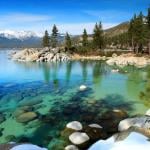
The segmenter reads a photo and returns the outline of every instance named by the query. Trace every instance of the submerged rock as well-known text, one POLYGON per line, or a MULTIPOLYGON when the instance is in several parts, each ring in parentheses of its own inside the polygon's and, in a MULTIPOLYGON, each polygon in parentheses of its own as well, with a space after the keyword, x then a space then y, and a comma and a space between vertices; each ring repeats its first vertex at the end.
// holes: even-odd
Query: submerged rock
POLYGON ((66 127, 63 131, 62 130, 60 134, 63 139, 68 140, 68 138, 73 132, 74 134, 74 130, 67 128, 66 127))
POLYGON ((17 138, 13 135, 9 135, 5 137, 5 140, 8 142, 15 141, 16 139, 17 138))
POLYGON ((105 139, 106 138, 106 134, 103 130, 103 129, 98 126, 92 125, 92 127, 87 126, 84 128, 84 132, 90 137, 90 140, 94 142, 100 139, 105 139))
POLYGON ((20 109, 16 109, 18 110, 15 110, 14 114, 13 112, 14 117, 17 117, 26 112, 24 111, 26 110, 20 109))
POLYGON ((23 107, 24 106, 31 106, 36 105, 42 103, 42 99, 33 99, 29 100, 25 99, 21 101, 20 101, 18 105, 23 107))
POLYGON ((89 137, 86 133, 80 132, 76 132, 72 133, 69 137, 69 139, 73 144, 78 145, 82 144, 88 141, 89 141, 90 138, 89 137))
POLYGON ((84 85, 81 85, 79 88, 80 91, 83 91, 87 89, 88 88, 84 85))
POLYGON ((90 124, 89 127, 96 128, 100 128, 101 129, 103 127, 97 124, 90 124))
POLYGON ((34 112, 26 112, 20 115, 16 118, 17 122, 24 123, 34 120, 36 117, 37 119, 37 114, 34 112))
POLYGON ((73 145, 69 145, 65 147, 65 150, 79 150, 77 146, 73 145))
POLYGON ((72 129, 76 131, 79 131, 83 129, 81 128, 83 128, 81 123, 77 121, 73 121, 69 123, 66 125, 67 128, 72 129))
POLYGON ((0 114, 0 123, 4 122, 5 120, 5 116, 2 114, 0 114))

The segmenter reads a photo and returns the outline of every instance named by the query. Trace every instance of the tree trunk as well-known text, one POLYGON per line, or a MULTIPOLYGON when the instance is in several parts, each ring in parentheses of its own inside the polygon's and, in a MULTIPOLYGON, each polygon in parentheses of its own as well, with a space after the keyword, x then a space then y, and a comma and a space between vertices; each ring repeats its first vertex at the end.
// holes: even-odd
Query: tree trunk
POLYGON ((132 46, 132 50, 134 51, 135 54, 134 42, 132 37, 132 44, 131 42, 132 46))
POLYGON ((149 38, 148 47, 148 52, 150 56, 150 40, 149 38))
POLYGON ((138 54, 139 50, 139 46, 140 45, 136 44, 135 49, 136 54, 138 54))

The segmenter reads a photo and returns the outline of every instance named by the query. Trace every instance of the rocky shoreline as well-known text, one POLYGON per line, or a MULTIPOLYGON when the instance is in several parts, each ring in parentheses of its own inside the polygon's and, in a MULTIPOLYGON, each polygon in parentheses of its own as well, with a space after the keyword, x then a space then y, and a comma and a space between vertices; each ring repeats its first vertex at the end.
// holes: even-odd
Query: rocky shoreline
MULTIPOLYGON (((113 118, 112 122, 111 127, 106 130, 106 126, 101 125, 96 123, 93 123, 86 125, 78 121, 75 121, 69 122, 61 133, 61 138, 66 141, 66 145, 67 144, 64 148, 66 150, 82 150, 86 149, 93 150, 99 150, 101 149, 110 150, 112 146, 114 149, 120 147, 120 149, 127 147, 125 148, 130 150, 130 146, 133 147, 137 145, 141 148, 148 147, 150 146, 150 142, 146 140, 150 138, 150 129, 149 131, 150 125, 150 115, 148 110, 145 115, 131 118, 127 118, 127 113, 122 110, 113 110, 110 114, 106 114, 105 118, 106 122, 107 120, 108 115, 112 114, 113 118), (113 127, 116 118, 118 120, 117 121, 113 127), (111 135, 108 134, 108 131, 111 131, 111 135), (139 139, 143 141, 143 143, 137 140, 139 139), (142 144, 145 143, 146 145, 142 144), (113 128, 114 126, 115 130, 113 128), (122 119, 125 118, 127 119, 122 119), (119 141, 119 146, 118 144, 119 141), (131 144, 126 144, 129 143, 131 144), (124 145, 125 147, 122 146, 124 145)), ((1 143, 0 148, 5 148, 6 150, 11 147, 11 150, 18 150, 22 149, 26 150, 30 149, 43 150, 47 150, 47 148, 42 148, 32 144, 28 143, 17 143, 13 142, 15 143, 2 144, 1 143)))
MULTIPOLYGON (((124 119, 118 123, 118 131, 115 133, 110 137, 108 136, 106 130, 105 132, 105 128, 98 124, 91 124, 87 126, 83 126, 80 122, 76 121, 73 121, 69 123, 66 125, 66 129, 63 131, 67 132, 70 143, 71 144, 67 146, 66 145, 65 150, 78 150, 82 149, 97 150, 104 149, 104 148, 107 144, 107 149, 105 150, 108 150, 112 148, 108 148, 110 144, 112 147, 116 145, 118 141, 123 144, 124 142, 128 143, 126 141, 130 142, 132 148, 134 145, 135 140, 139 146, 144 148, 144 144, 143 146, 138 140, 140 138, 145 142, 150 138, 150 132, 149 128, 150 126, 150 122, 149 124, 150 118, 149 113, 146 113, 145 115, 138 117, 124 119), (93 142, 97 140, 99 140, 99 141, 92 145, 93 142), (99 145, 97 144, 98 142, 99 144, 99 145), (137 138, 137 142, 136 140, 137 138)), ((119 113, 116 115, 124 114, 124 117, 126 117, 125 112, 124 112, 120 110, 116 110, 118 111, 113 111, 114 114, 114 112, 119 113)), ((130 148, 131 147, 127 144, 123 145, 130 148)), ((149 147, 150 145, 150 143, 148 142, 146 143, 149 147)), ((124 148, 119 145, 121 149, 124 148)))
POLYGON ((24 49, 19 51, 15 51, 10 54, 10 58, 15 61, 28 62, 56 62, 74 60, 99 60, 106 61, 107 64, 113 66, 111 65, 115 65, 122 68, 123 67, 131 65, 139 68, 143 68, 149 65, 150 65, 150 57, 145 55, 140 57, 132 53, 122 54, 118 56, 118 55, 114 53, 112 56, 113 57, 99 56, 83 56, 76 54, 72 54, 72 55, 64 50, 65 49, 55 48, 31 48, 29 49, 24 49))
POLYGON ((28 62, 48 62, 63 61, 67 61, 71 59, 71 56, 67 53, 65 51, 61 50, 58 48, 31 48, 29 49, 24 49, 19 51, 15 51, 10 54, 10 58, 15 61, 28 62))
POLYGON ((138 57, 134 54, 130 53, 126 54, 123 54, 119 56, 118 56, 115 54, 112 55, 112 57, 108 58, 109 59, 105 62, 109 65, 116 65, 120 67, 130 66, 128 65, 134 66, 139 68, 143 68, 149 65, 150 65, 150 57, 146 56, 138 57))

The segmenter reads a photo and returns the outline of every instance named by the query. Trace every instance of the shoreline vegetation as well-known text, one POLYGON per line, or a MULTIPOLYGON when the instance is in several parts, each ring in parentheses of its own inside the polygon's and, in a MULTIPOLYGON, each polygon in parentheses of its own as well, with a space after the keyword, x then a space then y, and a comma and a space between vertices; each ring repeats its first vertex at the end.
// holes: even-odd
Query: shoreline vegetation
POLYGON ((143 54, 139 55, 135 54, 131 51, 127 51, 121 52, 118 51, 119 55, 117 55, 117 51, 106 51, 104 52, 100 55, 94 56, 96 55, 83 55, 77 54, 75 53, 71 54, 65 51, 65 49, 54 48, 50 48, 46 47, 48 48, 37 49, 39 48, 25 49, 24 49, 20 51, 14 51, 10 54, 10 58, 15 61, 28 62, 59 62, 77 60, 94 60, 107 61, 105 62, 109 65, 115 65, 119 67, 124 67, 129 65, 131 66, 135 66, 139 68, 143 68, 149 65, 150 65, 150 56, 148 55, 143 54))
POLYGON ((83 34, 81 35, 75 36, 69 35, 68 31, 65 36, 65 40, 60 42, 58 39, 59 33, 59 31, 56 25, 53 26, 51 33, 51 36, 48 31, 48 30, 45 31, 45 35, 43 37, 42 47, 50 47, 54 48, 59 47, 64 47, 65 51, 69 52, 70 53, 76 53, 82 55, 97 55, 106 49, 111 49, 109 50, 115 49, 119 49, 123 51, 126 50, 131 50, 136 54, 149 54, 150 56, 150 8, 149 8, 146 16, 141 12, 137 15, 138 14, 134 14, 133 18, 128 22, 125 23, 120 26, 116 27, 117 29, 114 28, 106 30, 103 30, 103 27, 102 22, 96 23, 92 34, 88 34, 86 30, 87 29, 83 29, 83 34), (113 30, 110 32, 106 32, 110 30, 113 30))

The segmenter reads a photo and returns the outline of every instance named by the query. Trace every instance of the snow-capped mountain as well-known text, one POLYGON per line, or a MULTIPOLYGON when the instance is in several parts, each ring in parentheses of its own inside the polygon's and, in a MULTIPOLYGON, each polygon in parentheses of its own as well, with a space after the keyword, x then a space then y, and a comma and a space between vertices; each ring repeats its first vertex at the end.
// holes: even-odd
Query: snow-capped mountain
MULTIPOLYGON (((16 48, 29 47, 41 47, 42 45, 42 38, 44 34, 42 33, 36 33, 32 31, 22 31, 6 30, 0 30, 0 48, 14 48, 18 47, 16 48)), ((58 39, 60 42, 64 41, 65 37, 65 34, 59 34, 58 37, 58 39)))
MULTIPOLYGON (((44 34, 42 33, 36 33, 32 31, 22 31, 6 30, 0 30, 0 48, 14 48, 31 47, 42 47, 42 38, 44 34)), ((58 39, 60 42, 64 41, 65 37, 64 37, 65 35, 64 34, 60 34, 58 37, 58 39)))
POLYGON ((42 34, 37 33, 30 31, 21 31, 7 30, 0 30, 0 37, 4 37, 8 39, 16 39, 23 40, 33 37, 37 37, 41 38, 42 36, 42 34))
POLYGON ((0 30, 0 48, 14 48, 18 47, 16 48, 27 47, 41 47, 42 45, 42 36, 44 35, 30 31, 22 31, 6 30, 0 30))

